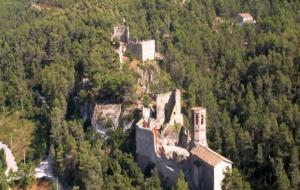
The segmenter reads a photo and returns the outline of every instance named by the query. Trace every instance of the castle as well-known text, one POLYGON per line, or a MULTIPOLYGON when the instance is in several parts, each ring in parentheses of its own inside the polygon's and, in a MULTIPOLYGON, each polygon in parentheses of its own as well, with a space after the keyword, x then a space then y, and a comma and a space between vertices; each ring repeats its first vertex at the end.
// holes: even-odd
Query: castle
POLYGON ((133 56, 134 57, 144 62, 145 61, 150 61, 155 59, 155 40, 152 39, 150 40, 139 41, 139 40, 132 38, 129 37, 129 27, 122 25, 114 27, 114 31, 111 37, 111 42, 115 39, 119 42, 119 46, 117 50, 117 54, 118 52, 120 59, 121 64, 123 59, 124 58, 122 58, 127 49, 133 56))
POLYGON ((156 95, 156 99, 154 108, 143 108, 142 112, 143 116, 136 126, 136 150, 137 160, 142 169, 152 164, 156 166, 165 183, 170 186, 175 184, 177 180, 180 171, 184 172, 191 189, 208 190, 221 190, 222 182, 224 175, 224 171, 232 169, 232 162, 209 148, 206 138, 206 109, 202 107, 196 107, 192 108, 192 123, 191 138, 188 129, 184 127, 183 116, 181 112, 181 99, 180 90, 177 89, 171 92, 156 95))
MULTIPOLYGON (((169 92, 155 95, 152 106, 141 108, 142 117, 136 124, 136 158, 139 165, 144 171, 148 166, 155 165, 162 179, 167 186, 173 186, 177 181, 180 171, 184 172, 189 184, 190 189, 205 190, 221 190, 224 177, 224 172, 232 168, 232 162, 209 148, 206 137, 206 109, 202 107, 196 107, 192 108, 192 116, 191 120, 192 128, 191 130, 184 126, 184 117, 181 111, 181 94, 180 90, 176 89, 169 92)), ((129 28, 125 26, 116 26, 111 40, 116 39, 119 43, 118 51, 121 61, 127 48, 131 54, 142 61, 155 60, 155 40, 139 41, 129 38, 129 28)), ((107 120, 99 119, 105 115, 113 121, 116 115, 106 111, 97 111, 93 116, 93 126, 97 129, 105 131, 103 123, 107 120)), ((114 111, 114 113, 119 113, 119 111, 114 111)))

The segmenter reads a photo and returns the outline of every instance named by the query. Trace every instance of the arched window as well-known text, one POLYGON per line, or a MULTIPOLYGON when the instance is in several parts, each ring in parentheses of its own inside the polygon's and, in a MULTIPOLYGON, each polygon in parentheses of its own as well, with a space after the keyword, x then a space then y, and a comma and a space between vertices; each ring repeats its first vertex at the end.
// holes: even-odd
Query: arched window
POLYGON ((204 117, 205 116, 201 115, 201 125, 205 124, 204 123, 204 117))
POLYGON ((195 116, 196 121, 196 125, 200 124, 199 123, 198 120, 199 122, 199 115, 197 113, 195 116))

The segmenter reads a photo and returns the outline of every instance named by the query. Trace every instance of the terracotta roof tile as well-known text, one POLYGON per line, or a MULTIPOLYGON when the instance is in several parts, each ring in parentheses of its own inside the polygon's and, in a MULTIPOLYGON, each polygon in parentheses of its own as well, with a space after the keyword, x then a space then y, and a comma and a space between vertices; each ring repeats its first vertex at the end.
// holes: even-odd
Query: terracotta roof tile
POLYGON ((222 161, 229 163, 232 163, 232 161, 231 161, 217 153, 210 149, 200 145, 196 147, 194 147, 191 151, 191 153, 196 156, 200 159, 212 166, 216 166, 218 164, 222 161))
POLYGON ((247 13, 239 13, 240 16, 244 18, 253 18, 251 14, 247 13))

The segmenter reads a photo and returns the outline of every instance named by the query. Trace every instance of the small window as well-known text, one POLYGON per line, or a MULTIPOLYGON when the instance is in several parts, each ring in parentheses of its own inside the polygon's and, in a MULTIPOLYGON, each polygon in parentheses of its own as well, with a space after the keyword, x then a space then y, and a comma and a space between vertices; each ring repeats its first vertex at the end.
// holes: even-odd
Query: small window
POLYGON ((201 125, 205 124, 204 123, 204 117, 205 116, 201 115, 201 125))
POLYGON ((196 115, 196 125, 200 124, 199 123, 198 120, 199 122, 199 117, 197 113, 196 115))

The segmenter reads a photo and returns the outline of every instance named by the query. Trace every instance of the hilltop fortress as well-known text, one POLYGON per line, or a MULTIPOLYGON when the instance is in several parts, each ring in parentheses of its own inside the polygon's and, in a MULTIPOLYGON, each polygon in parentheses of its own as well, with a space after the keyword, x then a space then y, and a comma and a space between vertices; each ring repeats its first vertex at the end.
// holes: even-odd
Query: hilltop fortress
POLYGON ((132 55, 132 56, 144 62, 145 61, 150 61, 155 59, 155 40, 151 39, 149 40, 145 40, 141 41, 134 38, 130 38, 129 35, 129 27, 122 25, 114 27, 113 33, 111 37, 111 41, 116 40, 119 42, 119 46, 117 50, 116 50, 119 55, 121 64, 123 61, 123 55, 126 51, 127 49, 132 55))
POLYGON ((209 148, 206 139, 206 109, 202 107, 196 107, 192 108, 192 124, 191 137, 189 130, 184 126, 183 117, 181 110, 181 97, 180 90, 176 90, 163 94, 157 94, 154 108, 142 108, 142 118, 137 122, 136 131, 136 150, 137 160, 142 169, 154 164, 163 178, 164 182, 170 186, 175 184, 177 180, 180 171, 184 172, 191 189, 208 190, 221 190, 222 182, 224 175, 224 171, 232 169, 232 162, 209 148))
MULTIPOLYGON (((184 117, 181 111, 181 93, 179 89, 174 90, 166 93, 151 95, 153 100, 149 107, 139 107, 142 115, 136 124, 136 158, 138 163, 143 170, 154 165, 155 165, 166 186, 173 186, 177 181, 180 171, 183 171, 191 189, 204 190, 221 190, 224 177, 224 172, 232 169, 232 162, 209 148, 206 137, 206 108, 202 107, 195 107, 191 109, 192 115, 190 122, 192 125, 191 129, 185 127, 184 117)), ((142 62, 155 59, 155 40, 140 41, 129 38, 129 27, 120 25, 114 28, 111 41, 118 40, 117 52, 119 53, 121 64, 124 52, 128 49, 131 54, 142 62)), ((94 113, 92 121, 94 128, 105 133, 104 123, 108 120, 102 118, 104 116, 110 119, 114 125, 117 125, 121 110, 120 106, 114 106, 110 105, 110 109, 99 105, 99 110, 94 113)))

